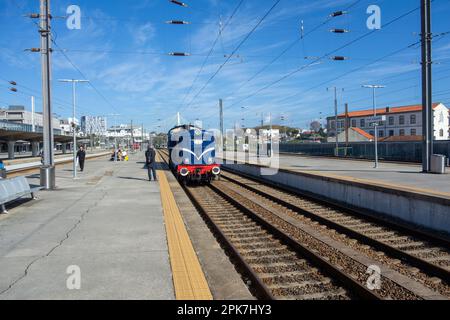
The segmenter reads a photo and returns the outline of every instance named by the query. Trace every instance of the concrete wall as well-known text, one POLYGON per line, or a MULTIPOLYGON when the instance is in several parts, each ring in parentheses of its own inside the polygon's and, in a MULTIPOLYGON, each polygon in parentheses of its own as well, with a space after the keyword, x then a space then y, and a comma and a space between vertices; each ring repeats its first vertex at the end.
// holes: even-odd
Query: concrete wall
POLYGON ((450 236, 450 199, 415 193, 400 190, 388 189, 376 186, 361 183, 342 180, 305 173, 298 173, 285 170, 279 170, 277 174, 272 176, 261 176, 261 167, 255 165, 237 164, 225 164, 224 167, 290 188, 325 198, 334 202, 361 209, 367 209, 374 213, 390 217, 432 230, 446 233, 450 236))

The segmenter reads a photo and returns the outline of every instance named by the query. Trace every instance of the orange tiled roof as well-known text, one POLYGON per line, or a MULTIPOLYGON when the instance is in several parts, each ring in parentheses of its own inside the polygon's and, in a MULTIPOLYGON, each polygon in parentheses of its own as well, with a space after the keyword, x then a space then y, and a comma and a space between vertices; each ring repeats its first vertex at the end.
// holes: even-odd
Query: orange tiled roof
MULTIPOLYGON (((408 105, 410 106, 391 107, 389 108, 389 112, 388 112, 387 108, 381 108, 377 109, 377 115, 383 115, 400 113, 411 112, 419 112, 423 110, 422 105, 408 105)), ((374 115, 373 108, 369 110, 363 110, 359 111, 349 112, 348 116, 351 117, 369 117, 374 115)), ((435 109, 441 103, 434 103, 433 105, 433 109, 435 109)), ((345 113, 343 113, 339 115, 340 118, 345 117, 345 113)))
POLYGON ((424 137, 415 135, 416 136, 393 136, 382 138, 381 137, 380 142, 397 142, 416 141, 423 141, 423 138, 424 137))
POLYGON ((351 129, 356 132, 368 139, 370 140, 374 140, 374 136, 371 135, 365 131, 359 128, 353 127, 351 129))

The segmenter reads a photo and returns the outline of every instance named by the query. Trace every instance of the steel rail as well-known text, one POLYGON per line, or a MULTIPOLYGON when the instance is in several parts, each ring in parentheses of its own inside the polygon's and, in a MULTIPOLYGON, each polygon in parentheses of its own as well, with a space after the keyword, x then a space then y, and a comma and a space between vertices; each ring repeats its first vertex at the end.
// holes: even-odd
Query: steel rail
MULTIPOLYGON (((308 259, 314 264, 324 271, 328 275, 339 281, 344 287, 348 289, 359 297, 369 300, 382 300, 381 296, 364 286, 352 277, 330 263, 293 238, 263 219, 255 213, 247 208, 224 192, 211 184, 205 187, 209 188, 221 197, 230 203, 248 217, 284 243, 294 251, 308 259)), ((194 205, 208 224, 223 242, 229 250, 238 263, 238 265, 244 269, 244 273, 252 279, 254 284, 266 298, 272 299, 274 298, 270 291, 259 278, 257 274, 252 269, 245 261, 238 251, 231 243, 216 224, 199 202, 191 190, 187 186, 182 186, 194 205)), ((166 164, 168 160, 162 157, 166 164)))
POLYGON ((207 186, 219 195, 231 203, 251 219, 261 225, 267 230, 282 241, 292 249, 301 255, 304 256, 320 268, 325 271, 325 273, 337 279, 341 284, 352 292, 356 293, 361 298, 369 300, 380 300, 383 298, 359 282, 349 275, 342 271, 331 263, 324 259, 302 244, 272 224, 268 222, 253 211, 249 209, 222 190, 213 185, 207 186))
MULTIPOLYGON (((376 248, 384 251, 394 257, 408 262, 417 267, 421 268, 429 274, 440 277, 446 282, 450 282, 450 271, 443 268, 418 257, 414 256, 380 241, 365 235, 341 224, 316 214, 299 206, 286 201, 261 190, 225 175, 222 175, 223 178, 246 189, 270 200, 295 212, 297 212, 309 218, 349 236, 376 248)), ((376 221, 372 216, 368 218, 358 215, 355 217, 368 220, 369 222, 379 224, 377 226, 386 227, 385 221, 381 220, 376 221)), ((434 242, 434 239, 425 238, 423 234, 420 234, 420 239, 424 240, 430 243, 434 242)), ((268 187, 280 190, 280 188, 273 187, 259 181, 256 181, 268 187)), ((340 209, 338 210, 355 215, 347 210, 340 209)), ((318 202, 309 199, 305 199, 315 204, 318 202)), ((284 190, 280 191, 285 192, 292 196, 293 194, 284 190)), ((447 248, 450 247, 450 243, 447 243, 447 248)), ((398 229, 393 228, 393 231, 398 231, 398 229)), ((439 239, 439 243, 443 241, 443 239, 439 239)), ((409 233, 409 229, 405 231, 409 233)), ((256 180, 247 178, 254 181, 256 180)), ((387 227, 392 228, 392 226, 387 227)))
MULTIPOLYGON (((232 257, 234 261, 238 266, 244 275, 250 279, 251 279, 253 285, 256 290, 256 293, 258 297, 264 300, 275 300, 275 298, 272 294, 271 290, 265 285, 253 270, 245 261, 237 249, 228 239, 222 231, 214 222, 207 212, 201 205, 192 192, 190 192, 186 186, 182 184, 180 184, 183 189, 186 193, 188 197, 199 212, 202 217, 214 234, 218 237, 219 243, 225 246, 228 252, 232 257)), ((169 154, 163 151, 159 150, 161 158, 165 163, 168 167, 168 162, 167 158, 169 154)))

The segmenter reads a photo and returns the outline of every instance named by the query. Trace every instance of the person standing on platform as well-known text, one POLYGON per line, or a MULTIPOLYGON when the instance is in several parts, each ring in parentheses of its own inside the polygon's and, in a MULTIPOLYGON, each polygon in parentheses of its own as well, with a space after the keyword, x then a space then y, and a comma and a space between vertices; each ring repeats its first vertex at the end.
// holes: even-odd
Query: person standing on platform
POLYGON ((150 146, 149 146, 145 154, 146 158, 146 165, 147 165, 149 181, 152 181, 152 174, 153 176, 154 181, 156 181, 158 180, 156 174, 155 168, 156 164, 155 161, 156 155, 156 151, 150 146))
POLYGON ((86 157, 86 153, 83 146, 80 146, 80 147, 77 153, 77 157, 80 168, 80 171, 83 172, 84 170, 84 166, 86 157))

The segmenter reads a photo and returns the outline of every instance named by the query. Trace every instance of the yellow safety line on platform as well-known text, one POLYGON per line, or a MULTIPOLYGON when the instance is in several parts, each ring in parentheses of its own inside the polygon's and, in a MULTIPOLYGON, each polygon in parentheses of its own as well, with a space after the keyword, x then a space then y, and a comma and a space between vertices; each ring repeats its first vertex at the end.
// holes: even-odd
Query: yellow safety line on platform
POLYGON ((213 298, 204 274, 193 247, 171 189, 166 174, 162 171, 158 170, 157 175, 158 175, 161 192, 161 197, 164 214, 170 260, 173 276, 175 291, 176 300, 212 300, 213 298))

